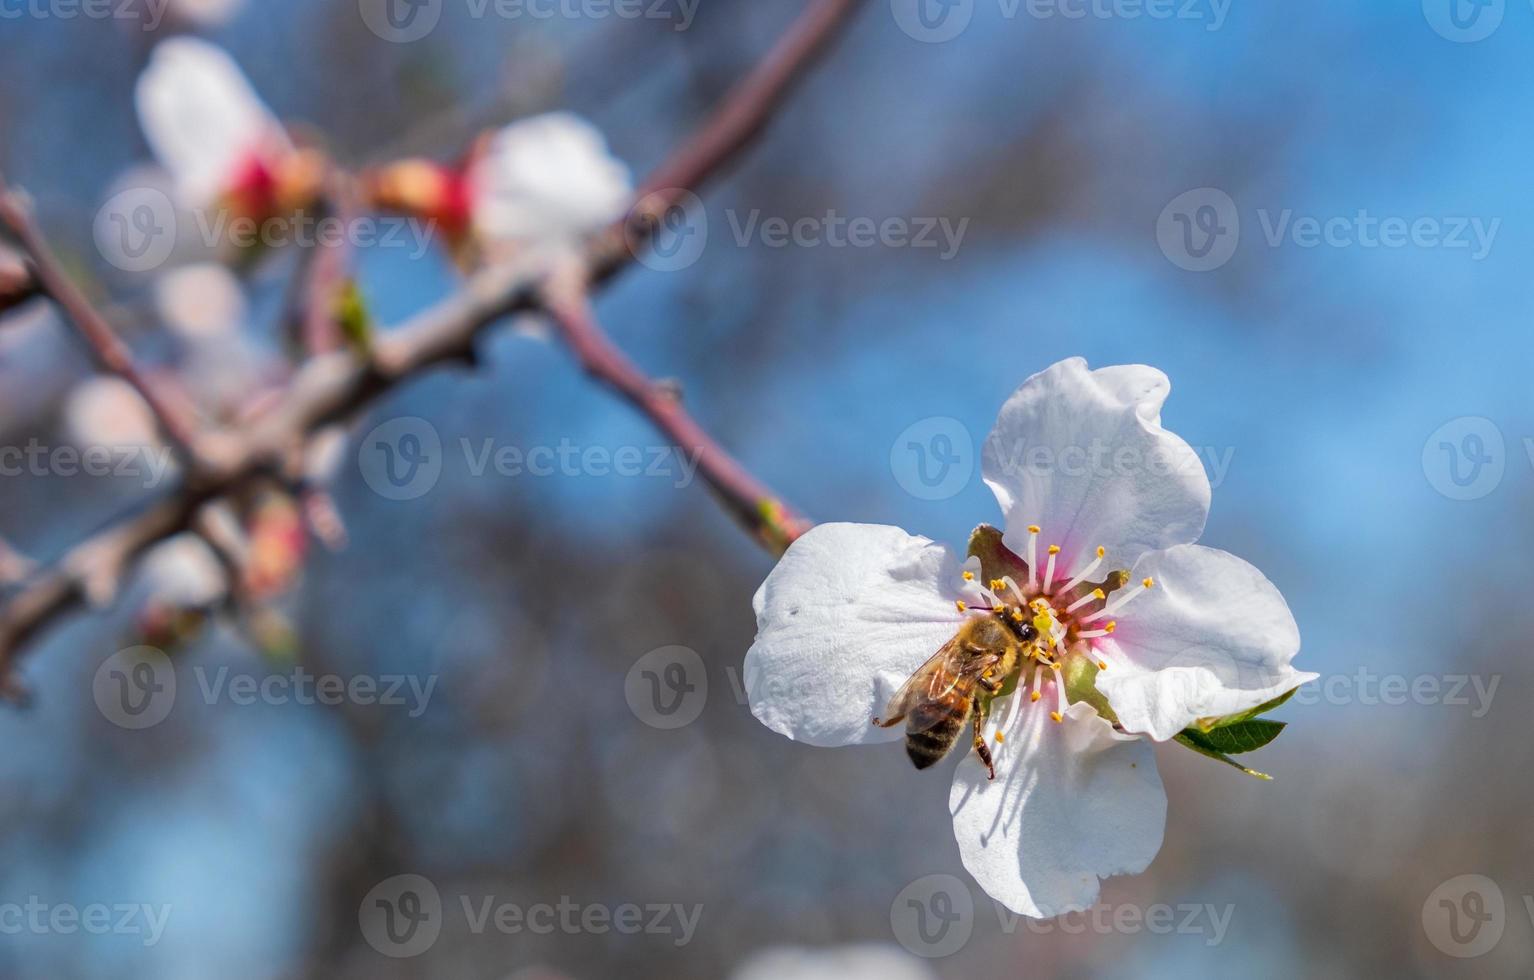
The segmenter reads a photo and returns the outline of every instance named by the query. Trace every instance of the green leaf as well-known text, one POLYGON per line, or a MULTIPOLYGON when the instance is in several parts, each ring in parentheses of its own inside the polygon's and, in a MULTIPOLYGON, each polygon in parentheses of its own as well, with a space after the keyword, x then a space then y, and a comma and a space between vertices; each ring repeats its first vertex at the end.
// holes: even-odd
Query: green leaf
POLYGON ((1197 719, 1196 727, 1201 731, 1206 733, 1216 729, 1232 726, 1255 718, 1282 705, 1297 692, 1298 686, 1273 699, 1249 710, 1229 715, 1197 719))
POLYGON ((1272 776, 1244 766, 1228 755, 1200 740, 1208 737, 1194 729, 1190 728, 1175 736, 1175 741, 1200 754, 1224 763, 1254 777, 1271 782, 1272 776))

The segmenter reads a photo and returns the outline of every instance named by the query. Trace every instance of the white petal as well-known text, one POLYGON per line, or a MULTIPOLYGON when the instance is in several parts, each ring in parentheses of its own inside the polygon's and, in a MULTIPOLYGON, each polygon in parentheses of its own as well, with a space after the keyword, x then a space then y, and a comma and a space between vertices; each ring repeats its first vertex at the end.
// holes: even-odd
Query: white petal
POLYGON ((1018 723, 995 752, 996 780, 989 780, 985 769, 971 752, 957 768, 949 800, 956 837, 965 867, 985 891, 1013 911, 1030 917, 1047 918, 1087 908, 1097 900, 1100 877, 1143 872, 1160 849, 1165 823, 1166 799, 1149 741, 1117 733, 1088 703, 1071 704, 1061 724, 1050 720, 1045 700, 1023 706, 1018 723))
POLYGON ((827 523, 813 528, 791 546, 755 595, 758 634, 744 661, 744 685, 752 712, 764 724, 789 738, 820 746, 889 741, 903 736, 901 726, 881 730, 870 724, 911 674, 957 632, 962 620, 954 605, 963 567, 951 550, 892 526, 827 523))
POLYGON ((141 124, 152 151, 175 180, 184 205, 194 207, 210 204, 237 174, 240 165, 254 154, 277 154, 291 148, 281 126, 256 93, 234 60, 224 50, 199 39, 181 36, 159 43, 137 84, 136 102, 141 124))
POLYGON ((1118 619, 1113 641, 1121 654, 1095 681, 1126 729, 1162 740, 1171 738, 1199 717, 1229 714, 1253 708, 1317 676, 1296 670, 1290 664, 1300 645, 1298 627, 1280 592, 1259 570, 1232 554, 1198 545, 1183 545, 1147 555, 1134 567, 1133 578, 1153 577, 1154 587, 1135 598, 1118 619))
POLYGON ((595 232, 622 216, 630 205, 632 190, 629 169, 610 154, 601 132, 571 112, 555 112, 519 121, 503 128, 473 168, 469 178, 474 194, 474 221, 480 234, 491 239, 538 243, 570 241, 595 232))
POLYGON ((1041 526, 1041 545, 1060 544, 1059 570, 1065 575, 1086 562, 1096 546, 1107 546, 1113 567, 1127 567, 1146 551, 1195 540, 1203 529, 1210 501, 1210 484, 1197 454, 1184 440, 1160 426, 1160 409, 1171 387, 1163 372, 1141 365, 1115 366, 1092 371, 1081 357, 1060 362, 1028 379, 1005 403, 983 450, 983 473, 1006 517, 1005 542, 1015 551, 1026 556, 1028 524, 1041 526))

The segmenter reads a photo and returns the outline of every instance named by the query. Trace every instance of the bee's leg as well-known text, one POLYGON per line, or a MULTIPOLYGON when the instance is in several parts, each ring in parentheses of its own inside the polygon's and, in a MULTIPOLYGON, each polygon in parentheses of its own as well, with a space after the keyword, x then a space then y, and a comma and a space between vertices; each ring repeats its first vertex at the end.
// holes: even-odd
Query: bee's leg
POLYGON ((990 780, 994 780, 995 774, 993 759, 984 738, 983 731, 984 724, 989 714, 989 703, 982 707, 978 705, 974 713, 973 734, 973 747, 988 770, 990 780))
POLYGON ((905 719, 906 713, 903 712, 890 719, 886 720, 876 717, 872 719, 872 724, 882 728, 887 728, 895 726, 905 719))

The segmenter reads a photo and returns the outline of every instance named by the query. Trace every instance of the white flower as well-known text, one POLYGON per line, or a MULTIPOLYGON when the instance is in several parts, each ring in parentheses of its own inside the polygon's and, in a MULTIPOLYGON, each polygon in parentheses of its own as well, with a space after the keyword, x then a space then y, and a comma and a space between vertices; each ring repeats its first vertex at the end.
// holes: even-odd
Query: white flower
POLYGON ((208 262, 182 266, 167 273, 155 283, 156 307, 165 326, 186 344, 223 343, 241 333, 248 314, 247 301, 238 278, 223 264, 208 262))
POLYGON ((517 121, 496 132, 471 166, 468 175, 474 231, 485 241, 534 245, 573 244, 621 217, 629 206, 633 192, 628 167, 610 154, 601 132, 575 114, 556 112, 517 121))
POLYGON ((779 946, 758 950, 746 958, 731 974, 731 980, 934 980, 935 974, 927 964, 894 946, 871 943, 859 943, 821 948, 779 946))
POLYGON ((85 450, 106 447, 122 454, 156 452, 162 447, 152 410, 130 383, 115 376, 95 375, 81 382, 69 391, 63 409, 63 419, 68 437, 78 449, 85 450))
POLYGON ((245 7, 245 0, 174 0, 171 7, 171 12, 180 19, 204 28, 221 26, 229 21, 245 7))
POLYGON ((256 93, 239 67, 225 51, 207 42, 180 35, 158 44, 136 87, 136 102, 141 124, 153 153, 172 176, 183 207, 206 207, 231 194, 270 196, 294 150, 282 126, 256 93))
POLYGON ((226 577, 222 564, 207 543, 200 537, 191 533, 183 533, 158 544, 147 552, 142 563, 141 581, 151 599, 177 609, 190 609, 210 605, 222 596, 226 588, 226 577))
POLYGON ((1149 741, 1169 739, 1200 718, 1252 709, 1314 677, 1290 666, 1299 645, 1298 629, 1280 593, 1256 569, 1230 554, 1193 544, 1206 520, 1211 488, 1194 450, 1160 425, 1160 409, 1171 387, 1162 372, 1140 365, 1090 370, 1080 358, 1061 362, 1027 380, 1003 407, 983 451, 983 472, 1005 515, 1005 533, 981 528, 966 562, 945 546, 888 526, 833 524, 816 527, 794 543, 754 597, 759 633, 745 660, 745 683, 752 711, 765 724, 790 738, 821 746, 891 741, 905 731, 872 725, 904 682, 971 619, 999 616, 1027 651, 982 718, 983 744, 993 748, 995 779, 971 747, 969 724, 956 744, 965 754, 954 775, 949 804, 963 862, 985 890, 1018 913, 1046 918, 1094 903, 1102 876, 1144 871, 1161 845, 1167 804, 1149 741), (1112 709, 1117 727, 1093 705, 1112 709))

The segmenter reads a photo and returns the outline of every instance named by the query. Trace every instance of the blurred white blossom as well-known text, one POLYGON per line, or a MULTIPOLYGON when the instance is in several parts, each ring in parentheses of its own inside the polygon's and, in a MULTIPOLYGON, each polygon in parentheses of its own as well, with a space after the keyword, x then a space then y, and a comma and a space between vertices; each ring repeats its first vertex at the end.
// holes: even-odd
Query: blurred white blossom
POLYGON ((763 949, 749 955, 730 975, 730 980, 935 980, 936 975, 927 964, 891 945, 869 943, 817 948, 781 946, 763 949))
POLYGON ((513 122, 493 135, 471 166, 468 174, 475 231, 485 242, 537 246, 573 244, 621 217, 629 206, 633 190, 628 166, 610 154, 603 134, 584 119, 569 112, 554 112, 513 122))

